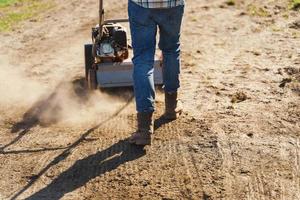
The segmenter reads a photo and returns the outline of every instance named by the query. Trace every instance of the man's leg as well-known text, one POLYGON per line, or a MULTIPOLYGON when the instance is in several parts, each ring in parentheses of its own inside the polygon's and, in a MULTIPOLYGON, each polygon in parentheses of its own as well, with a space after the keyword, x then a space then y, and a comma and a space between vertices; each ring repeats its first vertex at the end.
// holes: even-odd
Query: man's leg
POLYGON ((141 7, 130 1, 129 0, 128 7, 129 17, 132 41, 132 45, 134 54, 133 60, 134 68, 133 77, 137 112, 137 125, 138 123, 137 131, 129 138, 129 142, 133 144, 140 145, 146 145, 151 144, 151 135, 153 132, 153 118, 155 93, 153 71, 154 73, 154 59, 156 42, 156 38, 157 26, 151 17, 151 10, 141 7))
POLYGON ((141 7, 130 1, 129 2, 129 17, 131 33, 133 50, 134 54, 133 60, 134 66, 133 78, 137 110, 139 112, 154 112, 154 101, 155 97, 154 82, 153 74, 154 70, 154 59, 156 42, 156 38, 157 26, 151 18, 151 10, 141 7))
POLYGON ((162 51, 163 55, 163 74, 164 80, 165 92, 176 92, 180 86, 179 76, 180 72, 180 36, 182 19, 184 10, 184 6, 179 6, 177 7, 156 12, 156 19, 159 25, 160 35, 159 47, 162 51))
POLYGON ((156 13, 156 19, 159 25, 160 33, 160 39, 159 46, 163 53, 163 72, 165 96, 165 102, 166 106, 165 113, 165 118, 170 119, 176 119, 182 111, 182 106, 178 99, 177 91, 180 86, 179 73, 180 75, 180 37, 181 27, 184 10, 184 6, 179 6, 174 8, 159 12, 156 13))

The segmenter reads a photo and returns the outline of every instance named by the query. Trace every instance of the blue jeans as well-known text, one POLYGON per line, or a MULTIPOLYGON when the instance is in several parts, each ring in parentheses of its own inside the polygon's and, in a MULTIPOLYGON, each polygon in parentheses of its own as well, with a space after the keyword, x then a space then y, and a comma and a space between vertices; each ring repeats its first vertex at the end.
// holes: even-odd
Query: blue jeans
POLYGON ((129 0, 128 5, 128 10, 134 56, 132 60, 134 65, 133 75, 135 96, 137 111, 140 112, 154 112, 155 94, 154 79, 153 75, 154 69, 154 61, 156 46, 156 38, 157 30, 159 29, 160 36, 159 41, 159 47, 162 51, 163 55, 163 74, 164 88, 165 92, 176 92, 180 86, 179 76, 180 72, 180 32, 182 19, 184 11, 184 6, 179 6, 167 9, 150 9, 142 7, 129 0))

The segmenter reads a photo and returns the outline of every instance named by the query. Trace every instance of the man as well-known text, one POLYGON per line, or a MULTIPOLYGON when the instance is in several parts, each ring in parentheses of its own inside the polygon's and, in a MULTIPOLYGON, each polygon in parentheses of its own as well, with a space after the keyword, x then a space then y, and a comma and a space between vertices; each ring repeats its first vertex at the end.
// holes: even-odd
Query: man
POLYGON ((155 109, 154 105, 155 97, 155 92, 153 76, 155 51, 156 47, 156 36, 158 28, 160 34, 159 43, 159 47, 162 51, 163 57, 163 76, 165 96, 165 109, 164 118, 168 120, 175 120, 181 114, 182 110, 178 97, 177 92, 180 86, 179 80, 180 66, 180 32, 184 9, 184 0, 129 0, 128 5, 128 10, 130 26, 132 38, 132 44, 134 55, 133 59, 134 69, 133 75, 135 96, 137 109, 137 118, 138 126, 137 130, 129 139, 130 143, 138 145, 151 145, 151 135, 153 132, 153 113, 155 109))

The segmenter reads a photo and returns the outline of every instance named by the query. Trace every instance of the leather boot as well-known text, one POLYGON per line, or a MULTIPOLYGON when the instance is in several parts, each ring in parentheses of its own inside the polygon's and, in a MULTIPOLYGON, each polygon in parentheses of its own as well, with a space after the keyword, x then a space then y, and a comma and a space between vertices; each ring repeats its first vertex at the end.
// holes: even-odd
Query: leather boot
POLYGON ((153 113, 138 113, 137 116, 138 127, 136 132, 132 134, 132 136, 128 139, 129 143, 143 146, 152 144, 151 143, 151 135, 153 132, 153 123, 154 125, 153 118, 153 113))
POLYGON ((165 96, 165 112, 163 116, 165 119, 170 120, 175 120, 179 117, 183 110, 182 106, 182 102, 178 99, 178 94, 177 92, 171 93, 167 93, 166 91, 165 96))

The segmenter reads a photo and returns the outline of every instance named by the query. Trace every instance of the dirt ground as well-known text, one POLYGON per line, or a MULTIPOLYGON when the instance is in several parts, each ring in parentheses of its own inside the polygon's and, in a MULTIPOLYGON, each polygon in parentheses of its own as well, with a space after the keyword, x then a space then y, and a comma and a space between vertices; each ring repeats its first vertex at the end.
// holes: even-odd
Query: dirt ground
MULTIPOLYGON (((163 94, 158 92, 154 139, 152 146, 142 149, 131 146, 125 140, 135 129, 135 107, 130 88, 88 94, 84 85, 83 44, 90 42, 90 29, 97 21, 97 0, 73 0, 69 1, 55 0, 57 6, 33 20, 26 22, 12 32, 0 34, 0 199, 50 199, 80 200, 87 199, 204 199, 232 199, 265 200, 270 199, 295 200, 300 199, 300 32, 299 11, 289 10, 287 1, 239 0, 232 7, 223 0, 187 0, 182 39, 182 80, 181 95, 186 111, 178 121, 164 122, 160 117, 163 111, 163 94)), ((106 1, 107 17, 126 16, 126 1, 112 0, 106 1)))

